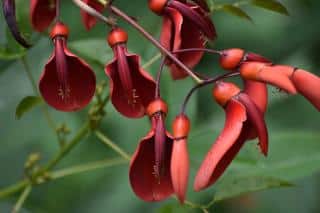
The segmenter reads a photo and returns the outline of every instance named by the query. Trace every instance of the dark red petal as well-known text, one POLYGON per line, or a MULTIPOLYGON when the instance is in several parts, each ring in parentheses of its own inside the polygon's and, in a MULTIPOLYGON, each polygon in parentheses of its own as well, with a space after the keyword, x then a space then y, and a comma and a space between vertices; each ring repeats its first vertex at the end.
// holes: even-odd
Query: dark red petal
POLYGON ((173 187, 176 194, 178 198, 181 203, 184 203, 188 185, 189 169, 190 167, 188 151, 187 144, 187 140, 186 138, 178 140, 175 140, 173 146, 171 162, 171 175, 173 187))
POLYGON ((30 5, 30 13, 31 23, 34 29, 40 32, 41 32, 48 28, 55 18, 56 14, 55 1, 49 0, 31 0, 30 5))
MULTIPOLYGON (((89 30, 97 23, 97 19, 94 17, 90 15, 83 10, 81 10, 82 21, 86 29, 89 30)), ((88 5, 96 10, 101 13, 104 9, 104 5, 103 5, 96 0, 83 0, 84 3, 88 4, 88 5)))
POLYGON ((57 58, 55 54, 51 56, 48 62, 45 66, 44 70, 40 78, 39 85, 39 89, 45 101, 51 106, 58 110, 67 112, 80 110, 88 104, 91 100, 95 92, 96 82, 94 73, 88 65, 78 57, 74 55, 66 49, 64 49, 66 58, 67 68, 67 82, 69 94, 67 99, 61 96, 61 79, 59 79, 59 76, 56 63, 57 58))
POLYGON ((138 55, 130 54, 126 53, 126 56, 130 70, 129 70, 131 78, 132 84, 132 90, 131 97, 133 101, 129 102, 128 101, 127 93, 123 87, 119 74, 117 63, 118 63, 118 59, 116 58, 111 61, 106 67, 105 71, 106 75, 110 78, 110 93, 112 102, 117 111, 123 115, 130 118, 138 118, 144 116, 146 109, 149 104, 154 98, 156 85, 155 82, 149 74, 141 68, 139 63, 140 59, 138 55))
POLYGON ((163 200, 167 198, 173 194, 173 189, 171 180, 170 167, 172 147, 173 143, 172 138, 167 132, 165 144, 166 153, 164 163, 164 170, 160 178, 155 175, 155 155, 154 148, 155 144, 154 131, 150 131, 146 137, 142 139, 131 160, 129 173, 130 183, 133 190, 138 197, 146 201, 159 201, 163 200))
POLYGON ((175 0, 173 0, 168 3, 169 6, 174 8, 178 10, 184 17, 188 19, 196 25, 208 38, 212 40, 216 38, 216 33, 215 28, 211 20, 206 14, 200 13, 195 9, 200 7, 188 5, 175 0))
POLYGON ((240 149, 246 138, 244 139, 238 140, 243 128, 244 122, 247 120, 245 107, 239 102, 237 100, 231 99, 227 105, 226 110, 226 119, 224 128, 214 144, 212 146, 207 154, 198 171, 195 179, 194 186, 195 191, 199 191, 206 188, 210 185, 214 183, 222 174, 227 167, 231 162, 240 149))
MULTIPOLYGON (((167 8, 166 10, 168 14, 171 14, 171 18, 173 21, 176 31, 172 32, 174 36, 172 45, 170 50, 175 51, 180 49, 197 48, 204 48, 206 41, 201 32, 195 24, 191 21, 187 19, 182 20, 182 16, 175 9, 167 8)), ((191 52, 179 53, 175 56, 187 66, 191 68, 195 67, 199 62, 203 56, 203 52, 199 51, 194 51, 196 52, 191 52)), ((170 70, 172 75, 172 78, 176 80, 184 78, 188 76, 186 72, 174 63, 169 63, 170 70)))
POLYGON ((309 100, 317 109, 319 112, 320 110, 320 78, 317 76, 304 70, 300 69, 297 69, 292 76, 292 81, 297 89, 299 93, 309 100))
POLYGON ((250 120, 250 123, 255 129, 258 135, 259 141, 259 145, 262 153, 266 156, 267 156, 268 150, 268 132, 264 118, 264 115, 247 94, 243 93, 240 93, 238 97, 239 100, 246 108, 248 119, 249 122, 250 120))
POLYGON ((2 4, 4 16, 7 24, 11 33, 17 42, 23 46, 23 47, 28 48, 32 46, 25 40, 25 39, 22 35, 19 29, 18 24, 16 20, 15 4, 15 0, 3 0, 2 4))
POLYGON ((166 134, 165 126, 164 122, 163 115, 159 114, 158 115, 154 115, 155 123, 155 147, 154 145, 155 153, 155 175, 160 176, 163 169, 164 163, 165 157, 164 159, 165 153, 165 145, 166 137, 165 132, 166 134))

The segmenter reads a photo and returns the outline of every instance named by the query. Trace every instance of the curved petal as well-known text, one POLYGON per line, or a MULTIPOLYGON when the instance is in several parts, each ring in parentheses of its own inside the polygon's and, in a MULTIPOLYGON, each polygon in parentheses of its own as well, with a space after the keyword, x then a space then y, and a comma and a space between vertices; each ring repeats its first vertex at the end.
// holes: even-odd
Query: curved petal
POLYGON ((55 2, 50 0, 31 0, 30 5, 30 13, 31 23, 34 29, 40 32, 45 31, 43 30, 47 29, 54 19, 56 15, 56 13, 55 2))
MULTIPOLYGON (((94 17, 90 15, 83 10, 81 10, 82 21, 86 29, 86 30, 90 30, 97 22, 97 19, 94 17)), ((95 0, 83 0, 84 3, 88 4, 88 5, 96 10, 101 13, 104 9, 104 5, 95 0)))
MULTIPOLYGON (((206 41, 201 32, 198 28, 193 22, 189 20, 184 18, 181 27, 180 31, 175 34, 180 33, 179 34, 181 41, 180 45, 178 46, 176 42, 174 44, 174 46, 173 51, 181 49, 196 48, 204 48, 206 41)), ((190 51, 192 52, 177 53, 175 56, 187 66, 191 68, 195 67, 200 61, 204 53, 205 52, 199 51, 190 51)), ((184 78, 188 76, 188 75, 185 71, 175 64, 171 62, 170 67, 172 78, 176 80, 184 78)), ((175 37, 175 41, 178 41, 177 40, 175 37)))
POLYGON ((246 54, 244 62, 257 62, 268 63, 272 63, 272 61, 260 55, 253 53, 250 52, 246 53, 246 54))
POLYGON ((127 54, 126 56, 130 69, 130 73, 133 87, 132 92, 132 101, 130 102, 127 97, 126 92, 123 87, 120 78, 118 70, 117 61, 119 59, 113 59, 106 67, 105 72, 110 79, 110 93, 112 102, 118 112, 127 117, 132 118, 139 118, 145 115, 145 111, 150 102, 154 99, 156 83, 149 74, 140 67, 139 63, 140 59, 138 55, 131 54, 127 54))
MULTIPOLYGON (((268 99, 268 92, 266 84, 249 80, 244 80, 244 88, 243 92, 249 96, 250 98, 264 115, 267 109, 268 99)), ((254 127, 253 127, 249 130, 249 134, 248 139, 255 139, 258 135, 254 127)))
POLYGON ((133 156, 131 160, 129 173, 130 183, 133 190, 136 195, 145 201, 158 201, 163 200, 167 198, 173 194, 173 189, 171 180, 170 167, 172 147, 172 137, 167 134, 165 145, 166 152, 165 157, 164 164, 164 171, 162 171, 162 175, 159 177, 154 174, 155 158, 154 145, 154 132, 150 131, 146 137, 141 140, 138 147, 133 156))
POLYGON ((198 171, 195 179, 194 186, 195 191, 199 191, 206 188, 215 182, 222 174, 238 152, 243 144, 246 138, 241 138, 240 136, 243 129, 244 122, 247 120, 245 107, 241 103, 236 100, 231 99, 227 105, 226 110, 226 120, 224 128, 214 144, 212 146, 207 154, 198 171))
POLYGON ((171 162, 171 176, 174 190, 178 198, 181 203, 184 203, 185 197, 187 190, 188 184, 189 170, 190 166, 189 159, 187 144, 187 140, 186 138, 178 140, 174 140, 173 145, 172 155, 171 162))
POLYGON ((60 91, 61 87, 56 64, 56 57, 53 53, 48 62, 45 66, 44 70, 40 78, 39 85, 39 89, 43 97, 48 104, 58 110, 67 112, 80 110, 88 104, 91 100, 95 92, 96 84, 95 74, 87 64, 79 58, 71 53, 65 48, 67 67, 68 67, 67 72, 68 78, 69 93, 68 98, 62 97, 60 91))
POLYGON ((241 65, 240 69, 241 75, 244 79, 258 81, 266 83, 271 84, 291 94, 295 94, 297 93, 296 89, 290 79, 291 76, 294 70, 293 67, 276 65, 277 66, 271 66, 267 64, 258 62, 246 62, 241 65))
POLYGON ((292 77, 292 81, 300 94, 304 96, 307 99, 315 106, 319 112, 320 110, 320 78, 317 76, 311 73, 301 69, 297 69, 293 74, 292 77))
POLYGON ((11 33, 17 42, 24 47, 27 48, 31 47, 31 46, 25 39, 21 33, 19 29, 18 24, 16 19, 15 2, 14 0, 3 0, 2 5, 4 16, 7 24, 11 33))
POLYGON ((198 30, 201 30, 208 38, 212 40, 216 38, 216 31, 214 26, 210 18, 208 18, 206 14, 203 13, 205 12, 198 12, 203 10, 198 6, 194 6, 179 2, 180 1, 170 1, 168 4, 169 6, 178 10, 183 16, 183 17, 188 19, 197 26, 198 30))
POLYGON ((180 49, 181 43, 181 31, 183 20, 183 18, 181 14, 176 10, 172 8, 167 7, 165 10, 165 14, 163 20, 162 31, 160 37, 160 41, 162 45, 168 49, 168 50, 173 51, 180 49))
POLYGON ((259 141, 259 145, 262 153, 266 156, 267 156, 268 150, 268 132, 264 118, 264 116, 262 112, 261 111, 250 98, 247 94, 243 93, 240 93, 238 97, 239 100, 246 108, 248 119, 249 122, 250 120, 250 123, 255 129, 258 135, 259 141))

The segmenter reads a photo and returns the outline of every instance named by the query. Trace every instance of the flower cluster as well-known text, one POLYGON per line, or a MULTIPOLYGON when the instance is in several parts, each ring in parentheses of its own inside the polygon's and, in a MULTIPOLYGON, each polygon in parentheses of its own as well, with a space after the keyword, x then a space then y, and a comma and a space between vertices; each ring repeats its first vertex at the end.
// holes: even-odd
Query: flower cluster
MULTIPOLYGON (((149 8, 163 19, 159 42, 151 39, 147 32, 138 27, 149 40, 156 43, 163 53, 163 61, 156 80, 145 70, 140 66, 140 57, 136 54, 129 53, 127 47, 128 35, 125 30, 114 24, 107 37, 107 41, 115 57, 105 66, 105 74, 109 78, 110 96, 113 105, 118 112, 127 118, 136 119, 148 116, 151 124, 151 129, 140 142, 130 162, 129 177, 132 188, 136 195, 146 201, 161 201, 175 194, 182 204, 185 200, 188 183, 189 171, 189 157, 187 145, 187 140, 190 130, 190 121, 185 112, 186 105, 190 97, 197 88, 208 85, 213 85, 212 97, 225 111, 225 126, 205 157, 198 171, 194 181, 194 191, 200 191, 215 183, 224 172, 247 141, 257 139, 260 150, 263 155, 268 156, 268 132, 266 123, 264 118, 268 103, 267 85, 272 85, 291 95, 301 94, 320 112, 320 78, 305 70, 285 65, 275 65, 268 59, 259 55, 235 48, 220 51, 205 49, 206 41, 216 39, 216 30, 210 16, 210 10, 205 0, 148 0, 149 8), (168 67, 174 80, 182 79, 188 76, 194 77, 198 84, 187 95, 181 111, 174 120, 172 127, 173 135, 166 129, 165 121, 169 106, 165 103, 160 94, 160 78, 164 64, 168 67), (194 68, 200 61, 205 52, 214 53, 220 56, 219 63, 220 67, 228 72, 223 75, 203 78, 189 70, 194 68), (244 83, 242 88, 235 84, 228 82, 228 78, 236 76, 240 77, 244 83), (181 62, 184 66, 176 62, 181 62)), ((94 73, 87 63, 69 51, 67 47, 67 41, 69 34, 69 28, 60 21, 59 0, 30 0, 30 15, 33 28, 37 31, 44 31, 53 23, 50 34, 54 47, 52 55, 45 66, 39 82, 39 89, 43 98, 49 105, 58 110, 67 112, 80 110, 89 104, 95 92, 96 81, 94 73)), ((22 45, 27 46, 20 34, 15 21, 14 1, 5 1, 3 6, 10 29, 16 38, 22 45)), ((111 0, 107 5, 95 0, 86 0, 82 2, 97 13, 102 12, 107 6, 112 11, 111 0)), ((96 24, 97 18, 83 8, 81 12, 84 25, 88 31, 96 24)), ((117 16, 124 17, 134 26, 138 26, 137 22, 129 17, 118 12, 114 12, 117 16)))

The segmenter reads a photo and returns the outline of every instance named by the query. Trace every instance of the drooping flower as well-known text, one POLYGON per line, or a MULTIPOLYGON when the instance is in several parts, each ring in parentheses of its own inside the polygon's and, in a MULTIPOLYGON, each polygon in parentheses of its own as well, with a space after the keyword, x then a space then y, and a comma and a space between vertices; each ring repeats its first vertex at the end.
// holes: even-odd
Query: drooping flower
POLYGON ((152 201, 160 201, 165 199, 174 193, 171 178, 171 173, 170 169, 173 140, 172 136, 166 131, 164 121, 167 111, 167 106, 161 99, 157 99, 151 103, 148 108, 148 114, 151 120, 151 125, 152 127, 150 131, 140 142, 131 160, 129 175, 131 187, 136 195, 143 200, 151 202, 152 201))
POLYGON ((28 48, 31 46, 26 40, 21 33, 19 29, 18 24, 16 19, 15 2, 14 0, 3 0, 2 2, 2 6, 5 19, 11 33, 17 42, 23 46, 23 47, 28 48))
POLYGON ((190 122, 187 116, 183 114, 179 114, 175 119, 173 123, 173 134, 174 138, 171 162, 171 175, 174 191, 178 198, 181 203, 184 203, 188 185, 189 169, 189 156, 187 146, 187 139, 190 129, 190 122))
MULTIPOLYGON (((42 32, 47 29, 54 20, 56 17, 56 0, 31 0, 30 3, 30 15, 31 23, 33 27, 36 31, 42 32)), ((82 10, 81 9, 81 14, 83 23, 86 29, 89 30, 96 24, 96 19, 87 13, 82 10)), ((96 0, 84 0, 83 2, 87 4, 99 12, 103 12, 104 6, 96 0)))
POLYGON ((129 54, 126 47, 128 36, 126 32, 119 28, 116 28, 109 33, 108 40, 109 44, 112 48, 114 53, 114 59, 105 67, 105 72, 110 79, 110 93, 112 102, 117 111, 123 115, 130 118, 138 118, 144 116, 149 103, 154 99, 156 86, 155 82, 147 72, 140 67, 140 56, 133 54, 129 54))
POLYGON ((305 97, 314 107, 320 111, 320 78, 313 74, 302 69, 295 68, 290 66, 282 65, 270 65, 262 63, 256 62, 248 62, 241 65, 240 70, 242 78, 255 81, 267 83, 275 86, 283 90, 292 95, 299 93, 305 97))
POLYGON ((86 63, 67 49, 67 39, 69 32, 68 27, 59 21, 53 28, 50 35, 54 43, 54 52, 45 66, 39 82, 39 90, 45 101, 51 106, 58 110, 67 112, 80 110, 90 102, 95 92, 96 82, 95 75, 87 63, 86 63))
POLYGON ((251 128, 254 127, 258 136, 260 149, 263 154, 267 156, 268 148, 268 135, 266 125, 262 113, 255 103, 251 100, 249 96, 243 92, 241 92, 239 88, 232 83, 218 82, 213 91, 213 95, 219 104, 224 107, 226 114, 226 120, 223 130, 208 152, 197 173, 194 184, 194 189, 197 191, 204 189, 215 183, 229 165, 250 135, 251 133, 251 128))
MULTIPOLYGON (((161 44, 170 51, 176 51, 180 49, 197 48, 204 48, 207 38, 213 40, 216 36, 215 28, 208 15, 204 5, 206 5, 204 1, 193 1, 196 3, 188 3, 184 0, 149 0, 149 5, 150 9, 159 15, 163 16, 163 20, 162 31, 160 37, 161 44)), ((203 51, 196 51, 192 52, 177 53, 176 57, 189 67, 192 68, 199 63, 203 55, 203 51)), ((187 77, 187 73, 168 59, 167 64, 170 68, 173 79, 181 79, 187 77)))

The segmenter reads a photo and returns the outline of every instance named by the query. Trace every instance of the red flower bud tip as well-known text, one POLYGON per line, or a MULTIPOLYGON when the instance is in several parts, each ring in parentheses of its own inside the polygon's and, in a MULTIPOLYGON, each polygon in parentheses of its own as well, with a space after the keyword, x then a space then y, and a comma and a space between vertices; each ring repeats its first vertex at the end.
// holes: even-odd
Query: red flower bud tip
POLYGON ((234 49, 223 50, 220 59, 220 65, 223 69, 228 70, 233 70, 239 66, 245 54, 245 51, 241 49, 236 48, 232 48, 234 49))
POLYGON ((294 70, 292 67, 279 65, 271 66, 268 64, 263 63, 259 62, 246 62, 241 65, 240 70, 241 75, 244 79, 258 81, 271 84, 291 94, 295 94, 297 93, 296 89, 290 79, 291 76, 294 70))
POLYGON ((155 13, 160 15, 163 11, 163 10, 166 5, 168 0, 149 0, 148 3, 150 9, 155 13))
POLYGON ((32 27, 36 30, 40 32, 46 30, 56 17, 56 6, 55 1, 51 0, 31 0, 30 3, 30 16, 32 27))
POLYGON ((319 112, 320 110, 320 78, 317 76, 313 74, 301 69, 296 69, 298 70, 295 70, 291 78, 293 82, 299 93, 305 97, 307 99, 315 106, 319 112))
POLYGON ((150 118, 157 113, 161 112, 162 113, 165 115, 168 113, 168 107, 166 103, 161 99, 159 99, 161 98, 157 99, 153 101, 148 105, 147 109, 147 113, 150 118))
POLYGON ((61 23, 57 23, 54 27, 51 33, 51 37, 53 38, 55 48, 53 53, 45 67, 39 82, 39 90, 45 101, 51 106, 58 110, 67 112, 80 110, 90 102, 95 92, 95 88, 96 84, 94 72, 91 69, 87 64, 68 50, 66 44, 66 37, 68 34, 68 28, 61 23))
POLYGON ((127 33, 121 29, 118 28, 111 31, 107 39, 109 44, 113 49, 114 55, 114 59, 106 65, 105 74, 110 78, 110 89, 112 102, 116 109, 123 115, 130 118, 139 118, 145 116, 145 111, 150 102, 154 99, 154 92, 156 87, 156 83, 148 73, 140 67, 140 59, 138 55, 128 53, 125 43, 128 39, 127 33))
POLYGON ((161 109, 158 111, 153 111, 149 113, 152 114, 151 120, 152 124, 152 128, 146 137, 142 139, 131 161, 129 174, 130 178, 130 182, 134 192, 137 196, 146 201, 159 201, 167 198, 174 192, 172 184, 170 167, 173 142, 172 136, 165 130, 164 120, 164 116, 163 112, 167 109, 159 108, 159 105, 164 106, 161 100, 159 99, 149 105, 154 109, 161 109))
POLYGON ((69 29, 66 25, 61 22, 57 22, 53 27, 50 33, 51 40, 52 39, 53 39, 57 36, 62 36, 60 37, 68 38, 69 34, 69 29))
MULTIPOLYGON (((89 14, 83 10, 81 10, 82 21, 86 29, 86 30, 90 30, 93 26, 94 27, 97 22, 97 19, 89 14)), ((85 3, 96 10, 101 13, 104 10, 105 6, 96 0, 83 0, 84 4, 85 3)))
POLYGON ((235 85, 236 84, 220 81, 222 82, 217 82, 213 90, 213 92, 212 94, 214 98, 221 106, 225 106, 231 98, 240 93, 240 88, 235 85))
POLYGON ((117 44, 126 43, 128 39, 128 35, 125 31, 120 28, 115 28, 117 29, 113 29, 109 34, 107 40, 110 47, 112 47, 117 44))
POLYGON ((187 190, 189 173, 189 158, 187 146, 187 139, 190 129, 190 122, 187 116, 183 115, 178 115, 175 119, 173 123, 173 134, 174 138, 171 162, 171 175, 173 187, 176 195, 181 203, 184 203, 185 198, 187 190))

